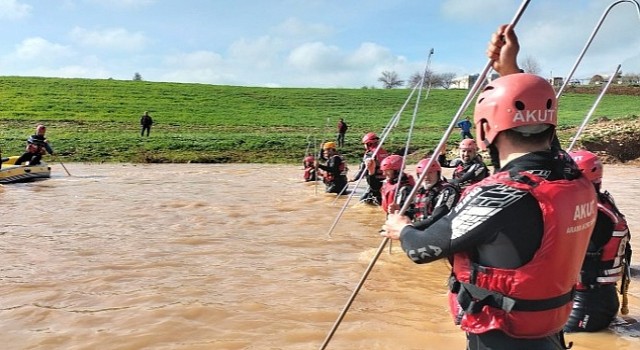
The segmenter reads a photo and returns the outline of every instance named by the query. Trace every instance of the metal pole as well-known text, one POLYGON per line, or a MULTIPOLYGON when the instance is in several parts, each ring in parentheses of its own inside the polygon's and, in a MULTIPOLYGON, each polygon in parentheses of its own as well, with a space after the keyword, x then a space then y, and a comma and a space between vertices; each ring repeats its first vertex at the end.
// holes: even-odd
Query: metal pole
POLYGON ((583 57, 587 50, 591 44, 596 34, 599 30, 604 20, 612 8, 617 5, 625 2, 634 4, 639 17, 640 19, 640 4, 635 0, 618 0, 613 3, 607 7, 599 20, 593 30, 584 47, 579 55, 569 73, 565 79, 561 88, 557 91, 556 98, 558 99, 562 94, 571 79, 583 57))
MULTIPOLYGON (((418 87, 419 86, 415 86, 408 97, 405 101, 399 112, 398 112, 392 117, 383 130, 382 137, 381 137, 378 145, 374 151, 371 157, 375 158, 381 147, 388 136, 389 135, 393 125, 396 124, 405 108, 418 87)), ((329 229, 327 233, 328 237, 330 237, 338 222, 342 214, 346 209, 351 199, 355 193, 353 190, 347 199, 344 204, 343 207, 329 229)), ((357 188, 364 177, 365 173, 363 172, 360 176, 356 183, 354 188, 357 188)))
POLYGON ((610 85, 617 75, 621 67, 620 63, 616 69, 614 73, 612 74, 600 93, 598 97, 584 119, 581 125, 577 131, 570 144, 566 150, 566 152, 570 152, 573 147, 580 136, 582 132, 598 105, 600 101, 608 89, 610 85))
MULTIPOLYGON (((415 105, 407 138, 403 154, 403 159, 401 169, 398 175, 397 183, 399 185, 401 181, 404 168, 406 164, 406 158, 408 154, 408 151, 411 140, 411 138, 415 123, 421 98, 421 95, 425 78, 430 66, 431 56, 434 52, 431 48, 428 58, 426 66, 423 74, 419 83, 420 89, 417 96, 415 105)), ((398 194, 396 191, 396 196, 398 194)))
MULTIPOLYGON (((351 305, 383 250, 390 238, 384 237, 374 256, 340 314, 338 318, 334 323, 331 329, 320 348, 320 350, 324 350, 332 338, 351 305)), ((446 142, 452 131, 458 119, 465 111, 473 97, 479 89, 481 82, 485 79, 488 72, 492 65, 492 61, 489 59, 481 75, 472 88, 458 111, 454 117, 447 131, 443 136, 435 151, 438 152, 446 142)), ((407 209, 411 201, 417 192, 417 190, 428 172, 424 170, 409 197, 399 212, 404 213, 407 209)), ((515 26, 519 20, 531 0, 524 0, 520 6, 510 24, 515 26)), ((429 169, 435 157, 432 157, 424 169, 429 169)))

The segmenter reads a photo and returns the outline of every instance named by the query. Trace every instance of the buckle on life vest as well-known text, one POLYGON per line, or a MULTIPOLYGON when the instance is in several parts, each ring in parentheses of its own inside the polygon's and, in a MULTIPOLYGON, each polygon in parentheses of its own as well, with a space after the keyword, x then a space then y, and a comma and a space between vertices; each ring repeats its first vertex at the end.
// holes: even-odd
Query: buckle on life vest
POLYGON ((458 281, 449 284, 451 285, 458 285, 458 290, 457 299, 459 304, 464 311, 471 314, 480 312, 485 305, 501 309, 507 312, 514 311, 542 311, 560 307, 572 301, 575 293, 575 288, 567 293, 559 296, 546 299, 536 300, 515 299, 494 291, 479 287, 475 285, 458 281))
POLYGON ((509 313, 516 306, 516 300, 496 292, 491 291, 487 289, 481 288, 471 284, 457 282, 461 284, 457 299, 460 305, 465 311, 467 313, 473 314, 481 311, 482 307, 486 305, 501 309, 509 313))

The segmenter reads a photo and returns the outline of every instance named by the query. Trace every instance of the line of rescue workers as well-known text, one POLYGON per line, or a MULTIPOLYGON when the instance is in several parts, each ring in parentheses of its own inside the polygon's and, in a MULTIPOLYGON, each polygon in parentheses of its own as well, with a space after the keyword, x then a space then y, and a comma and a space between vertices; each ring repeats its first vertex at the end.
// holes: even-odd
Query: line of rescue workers
POLYGON ((350 182, 366 179, 367 188, 359 201, 380 206, 386 217, 381 235, 400 240, 403 251, 416 263, 427 263, 447 257, 452 267, 449 280, 450 310, 455 323, 466 332, 468 349, 567 349, 563 332, 593 332, 605 329, 621 314, 627 314, 626 296, 630 280, 631 244, 627 221, 608 192, 602 189, 603 165, 597 155, 587 150, 566 152, 560 148, 555 132, 557 124, 557 100, 554 89, 544 78, 521 71, 515 61, 519 46, 513 27, 504 24, 493 35, 487 53, 500 77, 488 83, 477 98, 474 114, 476 138, 463 138, 459 145, 459 157, 449 161, 444 153, 431 160, 428 154, 417 163, 415 177, 425 180, 411 199, 416 183, 414 175, 405 172, 406 160, 402 155, 388 153, 380 144, 380 137, 370 132, 361 139, 365 149, 362 163, 354 176, 349 180, 347 165, 334 142, 324 142, 321 155, 306 155, 303 161, 305 181, 323 180, 326 193, 346 194, 350 182), (489 154, 494 170, 490 172, 479 152, 479 146, 489 154), (454 168, 451 180, 442 175, 442 167, 454 168), (400 214, 400 208, 410 208, 400 214), (623 296, 621 304, 617 293, 623 296))

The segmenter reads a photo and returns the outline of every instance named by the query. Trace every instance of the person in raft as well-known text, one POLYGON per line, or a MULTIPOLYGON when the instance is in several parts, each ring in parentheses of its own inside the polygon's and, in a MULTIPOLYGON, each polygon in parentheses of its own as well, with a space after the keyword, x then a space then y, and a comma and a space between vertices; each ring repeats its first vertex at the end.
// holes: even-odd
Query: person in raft
POLYGON ((54 152, 49 142, 45 136, 46 131, 46 127, 42 124, 38 124, 36 127, 35 134, 31 135, 27 140, 27 144, 25 152, 15 161, 15 165, 19 165, 24 162, 28 162, 28 165, 39 165, 43 155, 47 153, 53 155, 54 152))

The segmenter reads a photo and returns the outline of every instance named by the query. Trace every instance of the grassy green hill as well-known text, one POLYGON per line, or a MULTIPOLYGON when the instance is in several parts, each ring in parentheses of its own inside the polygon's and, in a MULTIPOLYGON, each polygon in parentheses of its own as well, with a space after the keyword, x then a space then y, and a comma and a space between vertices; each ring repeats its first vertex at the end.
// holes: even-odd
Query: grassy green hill
MULTIPOLYGON (((0 77, 0 145, 4 156, 21 154, 27 139, 37 123, 45 123, 48 128, 47 136, 57 152, 58 159, 63 161, 150 162, 251 162, 300 163, 306 150, 312 151, 322 140, 334 140, 337 120, 343 117, 350 126, 343 151, 350 162, 357 162, 362 155, 361 136, 370 131, 380 133, 390 120, 402 107, 411 92, 406 89, 342 89, 262 88, 132 81, 16 77, 0 77), (156 121, 149 138, 139 136, 139 117, 146 109, 156 121)), ((419 156, 434 148, 467 94, 467 90, 431 90, 426 101, 422 95, 409 148, 419 156)), ((565 145, 593 104, 597 95, 584 93, 567 93, 560 100, 560 137, 565 145)), ((640 98, 629 95, 605 95, 593 118, 604 116, 614 119, 637 114, 640 109, 640 98)), ((405 146, 415 106, 414 97, 406 106, 399 122, 386 142, 386 148, 392 152, 405 146)), ((460 139, 455 130, 448 143, 454 146, 460 139)), ((472 107, 465 114, 472 115, 472 107)))

